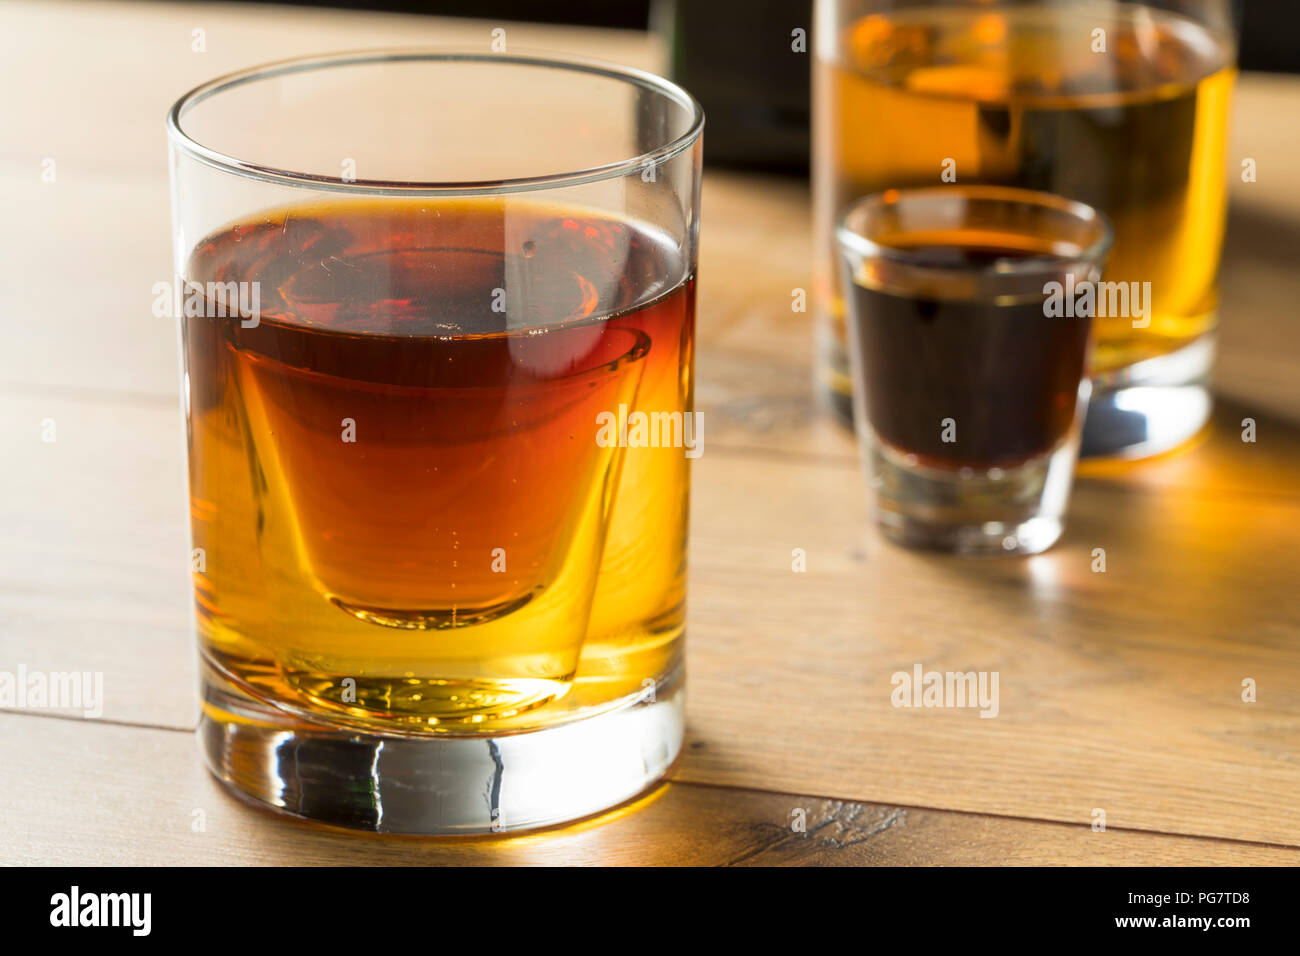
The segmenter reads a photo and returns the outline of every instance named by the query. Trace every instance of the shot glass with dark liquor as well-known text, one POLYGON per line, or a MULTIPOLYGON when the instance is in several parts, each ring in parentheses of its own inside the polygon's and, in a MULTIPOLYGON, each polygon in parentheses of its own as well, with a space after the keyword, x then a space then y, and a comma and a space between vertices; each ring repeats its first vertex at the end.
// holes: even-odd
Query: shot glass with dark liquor
POLYGON ((353 53, 275 64, 212 81, 179 100, 169 117, 176 263, 188 452, 193 581, 202 691, 201 742, 211 770, 243 795, 289 813, 337 825, 394 832, 464 834, 525 830, 589 815, 633 797, 664 775, 681 749, 687 503, 692 434, 694 300, 702 113, 688 93, 652 75, 599 63, 548 57, 401 50, 353 53), (610 440, 606 422, 642 416, 673 425, 655 443, 610 440))
POLYGON ((1111 231, 1105 218, 1089 206, 1049 194, 1003 187, 957 186, 878 192, 850 206, 838 227, 855 402, 855 420, 880 527, 887 537, 903 544, 965 554, 1033 554, 1049 548, 1062 533, 1090 384, 1087 374, 1092 315, 1111 231))

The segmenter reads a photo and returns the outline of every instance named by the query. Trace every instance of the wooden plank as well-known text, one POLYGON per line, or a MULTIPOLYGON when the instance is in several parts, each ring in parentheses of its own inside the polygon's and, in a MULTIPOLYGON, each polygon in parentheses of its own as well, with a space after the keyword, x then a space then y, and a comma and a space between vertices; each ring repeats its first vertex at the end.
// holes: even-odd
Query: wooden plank
POLYGON ((1076 822, 1100 806, 1121 826, 1293 844, 1300 840, 1300 814, 1289 796, 1300 784, 1300 609, 1295 605, 1294 529, 1300 526, 1300 505, 1284 499, 1198 501, 1084 483, 1065 540, 1049 554, 1021 560, 976 562, 903 551, 867 531, 862 479, 851 466, 748 461, 705 453, 697 470, 689 647, 692 725, 705 745, 683 764, 682 779, 1076 822), (997 719, 980 719, 971 711, 901 709, 891 706, 891 675, 919 664, 930 670, 999 672, 1002 705, 997 719), (1259 702, 1243 703, 1241 681, 1257 680, 1259 702), (806 549, 807 573, 791 571, 793 548, 806 549), (1106 549, 1107 572, 1091 571, 1096 547, 1106 549))
POLYGON ((0 470, 0 653, 0 669, 12 671, 19 665, 47 672, 88 671, 104 673, 105 716, 113 720, 192 728, 197 716, 194 637, 192 633, 184 450, 181 411, 170 402, 103 402, 98 395, 72 397, 52 390, 39 393, 0 392, 0 446, 6 449, 5 467, 0 470))
MULTIPOLYGON (((1084 481, 1065 541, 1049 554, 1025 560, 973 562, 916 554, 888 546, 868 530, 864 485, 853 461, 777 459, 707 448, 696 467, 688 653, 692 727, 709 746, 692 751, 681 767, 684 780, 1070 821, 1103 805, 1120 826, 1287 843, 1300 840, 1300 815, 1287 795, 1300 785, 1300 611, 1294 601, 1294 529, 1300 526, 1300 504, 1292 499, 1170 496, 1084 481), (997 670, 1005 697, 996 721, 964 713, 896 710, 890 706, 890 675, 919 663, 936 670, 997 670), (1240 682, 1250 676, 1259 682, 1259 703, 1240 702, 1240 682), (806 550, 808 573, 791 572, 793 548, 806 550), (1106 549, 1107 572, 1091 571, 1096 547, 1106 549), (972 779, 952 773, 957 754, 972 779)), ((8 446, 27 450, 0 474, 0 509, 6 510, 0 658, 40 670, 104 670, 108 718, 169 727, 193 726, 193 696, 177 417, 171 408, 23 397, 10 403, 8 446), (39 443, 39 419, 48 414, 60 424, 56 443, 39 443)))
POLYGON ((135 400, 148 396, 177 405, 179 372, 175 320, 154 316, 155 283, 173 281, 166 172, 144 174, 130 171, 57 167, 59 178, 53 185, 40 182, 38 166, 7 162, 0 166, 0 204, 14 221, 32 226, 0 232, 0 258, 5 278, 0 284, 0 328, 7 342, 0 354, 0 384, 25 386, 56 386, 81 393, 100 392, 135 400))
POLYGON ((1293 188, 1291 176, 1300 157, 1300 128, 1293 122, 1280 121, 1281 117, 1294 115, 1298 78, 1288 74, 1246 73, 1239 76, 1232 104, 1227 168, 1230 176, 1230 194, 1234 203, 1260 211, 1269 211, 1292 222, 1300 221, 1300 192, 1293 188), (1255 159, 1257 176, 1255 182, 1245 182, 1241 175, 1241 161, 1247 158, 1255 159))
POLYGON ((567 828, 511 838, 443 840, 358 834, 306 824, 251 807, 228 794, 202 767, 192 734, 11 715, 0 717, 0 761, 23 786, 0 791, 0 863, 86 866, 127 863, 142 865, 858 865, 1095 864, 1296 865, 1300 851, 1231 841, 1215 841, 1076 826, 821 799, 816 797, 671 783, 632 805, 567 828), (93 789, 69 783, 70 766, 81 781, 94 781, 93 789), (803 811, 804 833, 791 829, 797 812, 803 811))
POLYGON ((166 178, 165 114, 180 95, 208 80, 236 70, 294 57, 381 47, 441 46, 490 52, 494 29, 504 29, 507 51, 542 51, 587 55, 648 69, 661 69, 663 50, 655 35, 635 31, 247 4, 116 2, 52 2, 40 0, 0 5, 0 71, 7 81, 0 89, 0 107, 6 120, 0 139, 0 157, 25 160, 39 172, 40 160, 51 156, 71 179, 85 168, 142 169, 166 178), (202 51, 196 49, 196 31, 202 31, 202 51))
MULTIPOLYGON (((1252 194, 1247 184, 1233 190, 1224 257, 1221 267, 1219 353, 1213 377, 1216 392, 1300 426, 1300 379, 1294 372, 1300 356, 1300 269, 1296 268, 1296 249, 1300 247, 1300 211, 1281 211, 1293 205, 1300 191, 1276 182, 1252 194)), ((1293 131, 1289 170, 1300 164, 1300 124, 1279 124, 1293 131)), ((1291 103, 1300 98, 1300 79, 1292 79, 1297 87, 1291 103)))

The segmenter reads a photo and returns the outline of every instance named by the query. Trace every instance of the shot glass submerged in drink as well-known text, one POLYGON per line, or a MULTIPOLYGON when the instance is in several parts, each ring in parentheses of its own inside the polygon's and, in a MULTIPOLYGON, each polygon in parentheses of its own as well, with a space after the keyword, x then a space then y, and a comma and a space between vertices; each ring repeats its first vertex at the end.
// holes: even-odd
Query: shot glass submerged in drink
POLYGON ((316 821, 390 832, 457 834, 512 831, 559 823, 609 808, 656 783, 679 753, 683 734, 683 659, 689 456, 682 447, 603 441, 602 420, 626 415, 682 419, 691 413, 702 110, 681 88, 639 71, 572 59, 405 50, 363 52, 280 63, 211 81, 177 102, 170 117, 176 272, 192 298, 181 317, 196 626, 202 674, 201 742, 211 770, 251 799, 316 821))

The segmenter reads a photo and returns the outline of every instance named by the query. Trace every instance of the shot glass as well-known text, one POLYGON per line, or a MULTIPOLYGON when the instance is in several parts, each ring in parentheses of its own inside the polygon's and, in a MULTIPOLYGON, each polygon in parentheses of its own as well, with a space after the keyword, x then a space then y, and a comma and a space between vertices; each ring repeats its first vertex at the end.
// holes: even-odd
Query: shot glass
POLYGON ((1098 281, 1112 235, 1105 217, 1091 207, 1050 194, 1004 187, 952 186, 879 192, 850 205, 836 230, 843 268, 857 430, 880 527, 887 537, 901 544, 963 554, 1034 554, 1049 548, 1062 534, 1090 385, 1087 373, 1096 296, 1106 293, 1098 281))

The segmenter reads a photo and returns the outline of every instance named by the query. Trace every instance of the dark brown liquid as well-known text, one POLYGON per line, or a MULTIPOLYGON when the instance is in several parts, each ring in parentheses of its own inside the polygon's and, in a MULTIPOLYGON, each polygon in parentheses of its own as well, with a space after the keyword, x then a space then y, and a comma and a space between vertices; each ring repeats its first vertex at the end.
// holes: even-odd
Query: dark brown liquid
MULTIPOLYGON (((903 454, 913 454, 929 465, 985 467, 1014 465, 1052 450, 1065 436, 1073 422, 1086 355, 1090 320, 1084 317, 1050 318, 1044 315, 1043 298, 1009 304, 904 296, 854 285, 849 309, 865 374, 867 418, 879 439, 903 454), (946 419, 952 419, 952 427, 945 436, 946 419)), ((996 259, 1023 259, 1026 253, 1014 249, 940 245, 911 250, 919 263, 934 268, 984 268, 996 259)))

